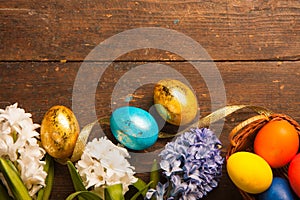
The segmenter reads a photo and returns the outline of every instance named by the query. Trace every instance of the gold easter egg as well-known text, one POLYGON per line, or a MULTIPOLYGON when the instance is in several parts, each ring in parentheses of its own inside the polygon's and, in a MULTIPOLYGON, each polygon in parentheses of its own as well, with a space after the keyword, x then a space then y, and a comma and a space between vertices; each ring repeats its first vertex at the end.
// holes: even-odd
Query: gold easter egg
POLYGON ((189 123, 194 120, 198 112, 198 106, 197 99, 195 95, 191 89, 187 85, 177 80, 169 79, 165 79, 160 81, 155 85, 154 90, 154 100, 155 108, 162 118, 171 124, 179 126, 180 125, 184 125, 189 123))
POLYGON ((61 159, 70 157, 72 155, 79 133, 80 129, 79 124, 73 112, 68 108, 64 106, 58 105, 50 108, 46 113, 42 121, 41 126, 41 141, 44 148, 52 157, 61 159))

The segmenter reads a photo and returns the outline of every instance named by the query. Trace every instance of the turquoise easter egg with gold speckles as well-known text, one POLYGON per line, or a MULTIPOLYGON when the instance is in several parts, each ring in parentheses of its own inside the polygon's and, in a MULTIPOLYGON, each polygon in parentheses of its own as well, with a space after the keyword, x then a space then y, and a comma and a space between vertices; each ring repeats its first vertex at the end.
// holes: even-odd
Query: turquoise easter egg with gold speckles
POLYGON ((154 99, 155 107, 160 116, 165 120, 171 124, 179 126, 180 125, 186 125, 194 120, 198 112, 198 104, 196 96, 193 92, 188 86, 181 82, 177 80, 169 79, 165 79, 160 81, 155 85, 154 90, 154 99))
POLYGON ((133 150, 142 150, 147 148, 153 145, 157 141, 159 129, 157 123, 151 114, 144 110, 136 107, 129 106, 125 106, 116 109, 112 114, 110 118, 110 127, 113 134, 116 139, 122 144, 126 147, 133 150))

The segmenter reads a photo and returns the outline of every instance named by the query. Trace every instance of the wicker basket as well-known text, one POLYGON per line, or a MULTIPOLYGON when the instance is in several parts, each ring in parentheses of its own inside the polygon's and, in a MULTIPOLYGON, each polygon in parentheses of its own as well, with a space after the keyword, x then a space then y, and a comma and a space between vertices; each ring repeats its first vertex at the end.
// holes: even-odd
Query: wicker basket
MULTIPOLYGON (((271 121, 282 120, 286 120, 290 122, 296 129, 300 136, 300 125, 294 120, 290 117, 286 115, 282 114, 272 114, 268 116, 262 115, 255 116, 243 122, 234 128, 230 134, 230 146, 229 146, 226 158, 227 158, 232 154, 236 152, 243 151, 253 152, 254 140, 258 132, 267 122, 271 121)), ((278 176, 287 179, 288 177, 287 172, 288 168, 286 165, 285 167, 274 169, 272 169, 274 176, 278 176)), ((244 199, 249 200, 256 200, 256 195, 247 193, 241 190, 240 192, 244 199)))

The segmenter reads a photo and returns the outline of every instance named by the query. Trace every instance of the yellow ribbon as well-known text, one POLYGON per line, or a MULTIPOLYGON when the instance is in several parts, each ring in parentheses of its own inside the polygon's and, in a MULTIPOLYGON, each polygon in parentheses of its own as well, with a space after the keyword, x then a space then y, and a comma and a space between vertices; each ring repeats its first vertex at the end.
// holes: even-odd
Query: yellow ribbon
POLYGON ((81 156, 83 152, 87 142, 90 134, 93 128, 98 122, 101 124, 109 124, 109 118, 102 118, 100 119, 95 121, 83 127, 83 128, 80 132, 75 145, 72 155, 70 158, 59 159, 55 159, 57 162, 64 165, 67 164, 67 161, 75 162, 80 159, 81 156))
MULTIPOLYGON (((266 117, 272 114, 271 111, 263 107, 248 105, 230 105, 232 106, 227 106, 219 109, 204 117, 198 120, 199 121, 192 124, 185 129, 175 134, 172 134, 163 132, 159 132, 159 138, 171 138, 179 135, 183 133, 189 129, 193 127, 204 127, 208 126, 212 123, 224 118, 233 113, 239 110, 246 108, 252 109, 252 110, 260 115, 249 119, 243 122, 235 128, 233 130, 230 134, 231 138, 242 128, 248 124, 261 117, 266 117)), ((88 124, 81 131, 78 138, 74 148, 73 154, 72 154, 71 158, 63 160, 56 160, 64 165, 68 160, 75 162, 80 159, 86 144, 89 136, 93 128, 97 123, 104 124, 109 124, 109 118, 105 117, 88 124)))
POLYGON ((206 127, 215 122, 226 117, 235 112, 242 109, 247 108, 251 109, 255 112, 259 114, 259 115, 268 116, 272 114, 272 111, 269 110, 263 107, 258 106, 246 105, 233 105, 229 106, 226 106, 217 110, 206 116, 202 118, 200 118, 198 122, 192 124, 187 128, 175 134, 171 134, 163 132, 160 132, 159 134, 159 138, 169 138, 177 136, 185 132, 192 127, 206 127))
POLYGON ((229 139, 231 143, 231 144, 235 146, 236 144, 233 140, 233 139, 240 130, 241 130, 248 125, 256 121, 261 120, 268 120, 268 116, 260 114, 261 115, 252 116, 254 117, 249 118, 246 120, 240 123, 232 129, 232 130, 229 135, 229 139))

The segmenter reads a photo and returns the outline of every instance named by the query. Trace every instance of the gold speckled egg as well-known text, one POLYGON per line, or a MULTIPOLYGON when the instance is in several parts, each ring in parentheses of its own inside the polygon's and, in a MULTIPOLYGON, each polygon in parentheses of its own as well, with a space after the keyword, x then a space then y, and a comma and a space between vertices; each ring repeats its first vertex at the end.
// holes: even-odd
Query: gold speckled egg
POLYGON ((41 141, 44 148, 52 157, 57 158, 67 158, 71 156, 73 152, 79 133, 80 129, 79 124, 73 112, 68 108, 64 106, 58 105, 50 108, 46 113, 42 121, 41 128, 41 141))
POLYGON ((196 117, 198 110, 198 106, 197 99, 195 95, 189 87, 183 83, 177 80, 169 79, 165 79, 160 81, 155 85, 154 90, 154 99, 155 107, 157 111, 163 119, 172 124, 178 126, 187 124, 191 122, 196 117))

